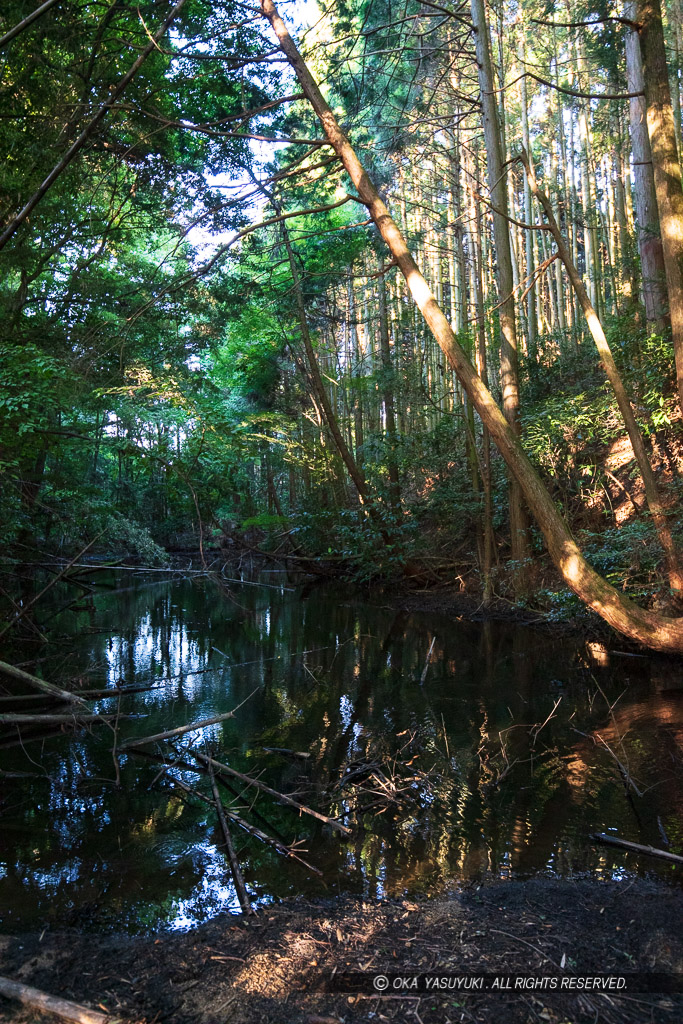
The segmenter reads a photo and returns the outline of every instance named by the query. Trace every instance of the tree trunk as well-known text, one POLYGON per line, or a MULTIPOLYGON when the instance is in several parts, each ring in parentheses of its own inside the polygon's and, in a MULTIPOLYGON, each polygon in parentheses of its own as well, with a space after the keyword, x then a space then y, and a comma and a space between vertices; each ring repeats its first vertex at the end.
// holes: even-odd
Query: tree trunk
POLYGON ((656 531, 665 554, 670 587, 677 597, 683 596, 683 578, 666 511, 663 506, 656 480, 647 456, 642 436, 600 321, 591 303, 578 271, 571 259, 571 255, 555 219, 551 203, 546 194, 539 188, 534 170, 524 150, 521 158, 527 174, 531 190, 544 211, 557 246, 560 259, 565 266, 572 284, 575 289, 618 404, 642 477, 648 505, 656 531))
MULTIPOLYGON (((472 196, 470 222, 474 226, 469 233, 472 244, 472 267, 473 287, 476 321, 476 362, 477 370, 484 384, 488 387, 485 317, 482 283, 481 213, 479 201, 472 196)), ((491 577, 494 548, 493 511, 491 475, 491 451, 489 428, 484 424, 482 435, 482 450, 481 471, 484 500, 482 523, 482 553, 483 597, 485 604, 491 600, 493 590, 491 577)), ((475 177, 477 169, 476 163, 474 169, 475 177)))
MULTIPOLYGON (((528 335, 527 342, 528 359, 534 363, 538 356, 538 330, 536 312, 536 287, 531 284, 535 269, 534 256, 534 232, 526 232, 525 243, 526 260, 525 265, 528 294, 526 298, 526 314, 528 335)), ((526 149, 530 151, 530 141, 528 120, 526 75, 521 79, 521 114, 523 143, 526 149)), ((524 186, 524 218, 527 223, 531 223, 533 215, 530 189, 525 177, 524 186)))
POLYGON ((679 404, 683 414, 683 193, 666 59, 660 0, 636 0, 637 21, 640 25, 639 33, 644 77, 647 127, 649 136, 662 241, 676 369, 679 404))
MULTIPOLYGON (((499 297, 499 316, 501 335, 500 373, 504 415, 516 437, 520 434, 519 414, 520 410, 518 378, 518 349, 515 319, 514 284, 509 225, 506 217, 508 208, 506 182, 503 164, 503 154, 490 49, 489 32, 483 0, 471 0, 472 19, 475 31, 476 52, 482 108, 490 197, 494 207, 493 218, 499 297)), ((509 497, 512 559, 521 564, 529 557, 528 525, 519 482, 513 477, 511 481, 509 497)))
POLYGON ((387 458, 390 503, 396 508, 400 502, 400 488, 399 473, 396 458, 396 428, 394 404, 394 383, 395 377, 391 357, 384 271, 381 271, 378 277, 379 322, 380 345, 383 376, 383 383, 382 387, 385 424, 388 451, 387 458))
MULTIPOLYGON (((632 148, 634 175, 634 185, 638 246, 641 262, 642 286, 646 320, 652 332, 660 333, 666 328, 668 303, 665 282, 665 270, 649 137, 647 126, 645 96, 632 96, 629 101, 629 126, 632 148)), ((642 60, 637 32, 628 30, 626 36, 626 60, 628 92, 644 92, 642 60)), ((634 0, 626 6, 626 15, 633 20, 636 16, 636 4, 634 0)))
POLYGON ((525 497, 543 533, 550 555, 565 581, 581 600, 621 633, 653 649, 683 653, 683 620, 668 618, 641 608, 617 591, 594 570, 583 556, 538 474, 527 457, 515 433, 465 354, 407 247, 407 243, 334 116, 294 43, 272 0, 260 0, 261 9, 271 26, 328 138, 405 278, 414 300, 438 343, 453 367, 512 473, 522 486, 525 497))
POLYGON ((309 329, 296 261, 286 226, 283 222, 281 228, 283 239, 288 256, 300 331, 309 366, 309 372, 317 400, 322 410, 335 445, 357 491, 361 504, 367 504, 369 496, 364 476, 358 467, 342 435, 323 382, 309 329))

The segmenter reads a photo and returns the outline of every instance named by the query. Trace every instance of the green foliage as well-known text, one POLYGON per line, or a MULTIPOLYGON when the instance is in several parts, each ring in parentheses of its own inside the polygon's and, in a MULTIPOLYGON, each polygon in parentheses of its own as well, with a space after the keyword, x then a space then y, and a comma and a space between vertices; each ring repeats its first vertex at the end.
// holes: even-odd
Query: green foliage
MULTIPOLYGON (((299 141, 263 154, 250 135, 318 140, 320 127, 307 104, 273 104, 292 89, 278 61, 255 61, 273 45, 263 23, 231 1, 189 0, 171 31, 144 63, 121 102, 92 131, 88 145, 67 168, 0 256, 0 509, 5 543, 71 551, 96 535, 98 546, 160 564, 165 546, 200 529, 215 542, 235 524, 264 531, 267 545, 286 528, 305 553, 334 561, 361 580, 399 573, 409 556, 463 549, 473 558, 481 528, 481 424, 465 407, 444 360, 386 262, 386 248, 353 197, 352 185, 326 147, 299 141), (361 506, 313 385, 295 295, 297 277, 321 377, 345 443, 362 470, 377 511, 373 518, 361 506), (380 333, 379 273, 387 299, 390 338, 380 333), (283 223, 298 271, 293 277, 283 223)), ((462 182, 483 172, 474 95, 467 101, 468 78, 442 60, 461 46, 437 10, 396 17, 389 0, 343 0, 328 13, 337 37, 311 49, 314 68, 415 249, 440 288, 446 310, 456 304, 454 276, 462 270, 466 299, 459 340, 471 356, 474 350, 473 299, 473 226, 462 182)), ((139 5, 58 4, 6 48, 0 70, 0 219, 7 224, 87 125, 160 21, 159 5, 146 0, 139 5)), ((575 345, 556 328, 522 366, 522 442, 570 517, 583 511, 586 481, 624 430, 592 344, 575 345)), ((675 379, 670 341, 645 335, 631 310, 606 320, 608 336, 646 432, 675 437, 675 379)), ((607 532, 586 534, 588 552, 610 581, 635 588, 654 586, 660 556, 647 521, 617 529, 603 508, 607 532)), ((599 86, 624 87, 617 46, 623 26, 609 20, 583 35, 599 86)), ((569 29, 519 38, 521 18, 510 27, 529 60, 565 79, 569 29)), ((541 104, 530 142, 552 194, 563 184, 543 148, 558 125, 555 104, 541 104)), ((493 452, 493 520, 508 576, 519 569, 505 562, 508 518, 506 468, 493 452)), ((610 105, 597 105, 590 115, 597 160, 621 143, 610 105)), ((497 396, 499 332, 495 287, 487 288, 488 375, 497 396)), ((521 95, 509 87, 509 143, 518 143, 521 95)), ((8 0, 0 14, 0 34, 26 14, 22 0, 8 0)), ((501 81, 506 78, 505 11, 500 9, 501 81)), ((606 272, 602 290, 616 308, 618 288, 606 272)), ((586 262, 586 235, 580 225, 575 240, 579 262, 586 262)), ((596 205, 610 212, 600 174, 596 205)), ((596 13, 580 3, 577 17, 596 13)))
POLYGON ((583 462, 590 459, 590 453, 603 448, 623 432, 613 394, 606 383, 578 380, 573 388, 559 387, 525 405, 521 420, 523 444, 530 457, 548 476, 576 486, 583 462), (589 389, 577 390, 582 385, 589 384, 589 389))
POLYGON ((287 525, 287 520, 285 517, 266 512, 262 512, 257 515, 249 517, 243 520, 240 527, 245 530, 254 527, 268 531, 278 529, 284 529, 287 525))
POLYGON ((89 525, 91 530, 100 532, 106 549, 114 552, 121 551, 128 556, 132 556, 145 566, 164 566, 169 564, 168 554, 152 538, 148 529, 133 521, 126 519, 121 514, 104 512, 90 517, 89 525))
POLYGON ((673 420, 677 418, 677 403, 676 380, 672 338, 651 334, 641 340, 639 358, 636 371, 630 375, 636 378, 636 382, 639 387, 641 400, 647 411, 654 429, 671 426, 673 420))
POLYGON ((584 550, 586 555, 601 575, 614 585, 628 591, 634 596, 650 592, 656 581, 661 555, 655 532, 648 518, 638 518, 617 528, 611 527, 599 533, 586 533, 584 550))

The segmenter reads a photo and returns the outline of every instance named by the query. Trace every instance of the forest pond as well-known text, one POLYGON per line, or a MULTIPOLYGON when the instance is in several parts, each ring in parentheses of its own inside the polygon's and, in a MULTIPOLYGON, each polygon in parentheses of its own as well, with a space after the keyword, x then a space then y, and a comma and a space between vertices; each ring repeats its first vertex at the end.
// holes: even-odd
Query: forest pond
MULTIPOLYGON (((322 872, 321 878, 235 827, 232 834, 254 904, 302 895, 328 897, 349 891, 372 899, 434 890, 444 883, 547 874, 617 878, 649 871, 680 882, 680 868, 591 843, 590 832, 609 832, 636 842, 683 853, 683 680, 672 662, 638 655, 527 626, 397 610, 383 599, 327 585, 308 589, 292 585, 283 572, 267 572, 231 585, 230 598, 206 578, 118 572, 73 608, 52 608, 50 656, 39 665, 44 678, 90 689, 138 685, 147 689, 96 701, 95 711, 122 716, 107 725, 21 745, 6 727, 1 744, 0 912, 4 931, 67 925, 140 931, 155 927, 186 928, 223 911, 240 911, 212 807, 174 788, 172 778, 208 792, 198 775, 129 754, 119 756, 120 785, 112 746, 239 708, 233 718, 181 737, 177 748, 212 749, 220 760, 352 826, 348 837, 239 783, 233 809, 288 845, 299 839, 301 856, 322 872), (623 766, 642 795, 626 794, 623 766)), ((19 651, 27 665, 32 650, 19 651)))

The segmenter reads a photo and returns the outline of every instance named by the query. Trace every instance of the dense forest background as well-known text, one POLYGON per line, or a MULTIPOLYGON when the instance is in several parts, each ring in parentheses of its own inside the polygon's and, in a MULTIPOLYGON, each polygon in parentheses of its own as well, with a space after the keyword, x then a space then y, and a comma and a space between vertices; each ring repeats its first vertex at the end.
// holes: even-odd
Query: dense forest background
POLYGON ((20 567, 89 552, 162 566, 173 552, 192 550, 209 566, 246 547, 319 572, 342 572, 360 581, 406 578, 421 587, 454 583, 486 600, 496 595, 562 616, 634 597, 650 616, 623 632, 680 651, 680 576, 683 359, 683 195, 680 184, 683 23, 680 0, 628 2, 432 2, 372 0, 279 5, 302 56, 451 326, 456 342, 505 414, 514 453, 504 459, 495 424, 418 308, 415 287, 330 133, 277 26, 271 3, 167 2, 5 0, 0 15, 0 461, 4 607, 15 614, 20 567), (565 564, 550 517, 558 513, 610 593, 565 564), (534 487, 548 496, 547 515, 533 502, 534 487), (520 444, 532 472, 513 465, 520 444))

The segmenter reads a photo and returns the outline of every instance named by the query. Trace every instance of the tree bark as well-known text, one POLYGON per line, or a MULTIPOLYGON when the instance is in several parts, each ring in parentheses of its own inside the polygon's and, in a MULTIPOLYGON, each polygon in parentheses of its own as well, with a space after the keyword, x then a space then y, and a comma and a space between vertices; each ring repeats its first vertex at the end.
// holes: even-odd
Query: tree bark
POLYGON ((45 0, 47 1, 35 10, 0 38, 0 50, 4 48, 9 42, 26 29, 56 4, 59 0, 45 0))
MULTIPOLYGON (((476 321, 476 367, 482 382, 488 387, 487 359, 482 277, 481 213, 479 200, 471 195, 470 237, 473 257, 472 274, 476 321)), ((489 430, 484 423, 482 433, 482 448, 481 471, 484 500, 482 520, 482 556, 481 569, 483 577, 483 598, 485 604, 490 601, 493 593, 492 574, 494 546, 493 511, 491 473, 491 447, 489 430)), ((475 161, 474 174, 475 181, 477 168, 475 161)))
MULTIPOLYGON (((527 287, 528 291, 526 299, 527 341, 527 349, 529 361, 536 362, 538 356, 538 331, 536 311, 536 287, 531 282, 535 270, 534 253, 534 237, 533 232, 527 232, 525 238, 525 264, 527 287)), ((528 150, 530 146, 530 141, 528 117, 527 80, 525 75, 521 80, 521 94, 520 99, 522 136, 524 145, 528 150)), ((524 218, 527 223, 531 222, 533 216, 532 209, 531 195, 528 183, 525 178, 524 187, 524 218)), ((520 68, 523 64, 525 52, 523 48, 520 54, 520 68)))
POLYGON ((668 618, 641 608, 618 592, 593 569, 583 556, 538 474, 527 457, 515 433, 467 357, 410 252, 403 236, 338 123, 292 39, 272 0, 260 0, 262 13, 268 20, 332 146, 339 157, 406 280, 414 300, 435 338, 457 374, 512 474, 520 482, 526 499, 543 533, 551 557, 567 584, 579 598, 619 632, 651 648, 664 651, 683 652, 683 620, 668 618))
POLYGON ((293 283, 293 289, 299 324, 299 328, 309 366, 309 372, 316 396, 339 454, 357 491, 361 504, 366 505, 370 499, 365 479, 342 435, 322 378, 309 329, 296 260, 286 226, 282 222, 281 231, 288 257, 293 283))
MULTIPOLYGON (((495 208, 493 218, 499 298, 499 319, 501 332, 500 367, 503 412, 515 435, 520 435, 519 415, 520 411, 518 376, 518 348, 515 315, 513 266, 510 241, 506 179, 503 163, 503 152, 490 50, 489 32, 483 0, 471 0, 471 9, 475 35, 477 64, 482 107, 489 188, 492 204, 495 208)), ((512 476, 509 497, 512 559, 521 564, 529 557, 528 525, 519 482, 512 476)))
POLYGON ((560 259, 565 266, 571 282, 577 294, 604 368, 613 390, 642 476, 646 497, 654 525, 665 554, 670 588, 679 598, 683 593, 683 578, 666 511, 663 506, 656 480, 649 461, 639 427, 599 318, 591 304, 587 293, 555 218, 551 202, 538 185, 534 170, 527 153, 523 149, 521 157, 532 192, 545 212, 549 227, 557 246, 560 259))
POLYGON ((660 224, 676 370, 679 404, 683 415, 683 192, 666 58, 660 0, 636 0, 636 8, 644 77, 647 126, 652 156, 654 180, 660 224))
POLYGON ((384 271, 380 270, 378 280, 380 349, 383 374, 383 383, 382 388, 388 453, 387 454, 387 465, 389 481, 389 498, 392 506, 397 508, 400 503, 400 483, 398 466, 396 458, 396 424, 394 402, 394 386, 395 376, 391 356, 386 296, 386 285, 384 271))
MULTIPOLYGON (((629 126, 632 148, 634 176, 634 192, 637 226, 638 246, 641 262, 642 284, 646 321, 652 331, 660 333, 666 328, 668 304, 666 289, 664 259, 660 231, 651 152, 647 125, 645 95, 631 97, 629 101, 629 126)), ((635 30, 626 30, 626 65, 628 92, 644 92, 643 70, 639 39, 635 30)), ((636 1, 632 0, 626 7, 627 17, 636 20, 636 1)))
POLYGON ((0 977, 0 995, 20 1002, 34 1011, 53 1014, 77 1024, 111 1024, 114 1015, 93 1010, 80 1004, 54 996, 28 985, 5 977, 0 977))

